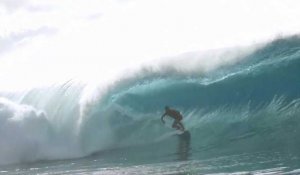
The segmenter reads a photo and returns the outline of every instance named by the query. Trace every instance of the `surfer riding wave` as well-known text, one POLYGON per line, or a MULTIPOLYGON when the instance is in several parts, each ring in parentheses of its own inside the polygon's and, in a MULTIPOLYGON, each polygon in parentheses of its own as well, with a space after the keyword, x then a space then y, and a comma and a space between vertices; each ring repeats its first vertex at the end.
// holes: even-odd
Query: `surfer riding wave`
POLYGON ((172 125, 172 128, 174 128, 178 130, 185 131, 185 129, 182 123, 181 122, 182 118, 183 118, 179 111, 178 111, 174 109, 169 108, 171 107, 166 106, 165 109, 165 113, 161 116, 161 120, 164 124, 166 122, 162 119, 166 116, 168 116, 174 119, 174 121, 172 125))

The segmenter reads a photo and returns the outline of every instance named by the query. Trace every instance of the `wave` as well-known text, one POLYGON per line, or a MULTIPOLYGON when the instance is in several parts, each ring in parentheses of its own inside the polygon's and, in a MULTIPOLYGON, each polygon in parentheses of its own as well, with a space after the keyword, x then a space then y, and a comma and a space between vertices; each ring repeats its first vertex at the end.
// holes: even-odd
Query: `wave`
POLYGON ((159 140, 161 134, 169 131, 171 129, 161 126, 160 119, 164 106, 169 105, 181 111, 184 116, 184 123, 192 136, 194 149, 228 149, 227 152, 239 149, 254 151, 270 148, 276 149, 293 148, 299 147, 300 143, 295 139, 299 132, 299 128, 300 82, 300 39, 297 35, 292 37, 277 39, 254 50, 241 53, 240 50, 232 49, 221 54, 203 54, 200 60, 197 54, 185 54, 184 58, 169 60, 156 66, 144 68, 128 77, 124 77, 108 85, 100 85, 101 88, 91 91, 87 85, 71 81, 64 84, 45 88, 35 88, 21 93, 13 92, 8 93, 2 92, 0 103, 0 164, 80 157, 88 155, 101 150, 147 144, 159 140), (192 57, 193 64, 182 64, 192 57), (209 60, 211 55, 215 55, 213 61, 209 60), (233 141, 237 145, 232 148, 233 141))

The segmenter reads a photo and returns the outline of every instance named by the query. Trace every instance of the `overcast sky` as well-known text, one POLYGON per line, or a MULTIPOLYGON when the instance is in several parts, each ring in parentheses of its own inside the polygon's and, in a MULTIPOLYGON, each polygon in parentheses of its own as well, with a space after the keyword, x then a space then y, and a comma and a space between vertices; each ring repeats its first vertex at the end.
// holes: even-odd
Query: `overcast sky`
POLYGON ((288 35, 300 32, 300 0, 185 0, 0 0, 0 80, 3 89, 8 89, 37 84, 41 85, 60 80, 62 81, 71 77, 77 77, 91 81, 98 77, 107 77, 115 75, 117 71, 129 67, 133 67, 149 60, 162 58, 187 52, 251 44, 269 39, 279 35, 288 35), (21 76, 29 77, 22 80, 21 76))

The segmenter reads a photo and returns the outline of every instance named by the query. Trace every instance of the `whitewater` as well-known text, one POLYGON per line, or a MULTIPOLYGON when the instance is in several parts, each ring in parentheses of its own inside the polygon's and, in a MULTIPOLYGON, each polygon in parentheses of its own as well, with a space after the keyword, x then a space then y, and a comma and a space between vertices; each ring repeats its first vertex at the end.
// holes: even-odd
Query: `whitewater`
POLYGON ((237 174, 300 174, 300 142, 299 138, 300 130, 300 36, 293 36, 276 39, 269 42, 244 48, 232 48, 208 51, 204 54, 190 53, 166 59, 167 61, 142 66, 136 70, 107 82, 101 81, 96 85, 74 80, 67 80, 63 83, 44 87, 34 87, 20 91, 10 91, 4 90, 0 92, 0 174, 164 174, 216 174, 220 173, 237 174), (179 110, 183 115, 183 122, 186 128, 191 134, 191 140, 187 141, 178 137, 172 128, 163 125, 159 119, 167 105, 179 110))

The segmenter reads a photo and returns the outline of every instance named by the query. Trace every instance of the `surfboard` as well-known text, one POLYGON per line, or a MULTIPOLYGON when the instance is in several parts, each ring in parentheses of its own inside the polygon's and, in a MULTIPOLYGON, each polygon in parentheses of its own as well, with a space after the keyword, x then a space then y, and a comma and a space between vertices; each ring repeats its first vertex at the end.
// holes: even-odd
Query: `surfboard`
POLYGON ((179 134, 175 131, 173 131, 163 134, 154 140, 154 142, 159 142, 168 138, 178 135, 179 134))
POLYGON ((186 140, 190 140, 191 136, 190 132, 187 130, 183 131, 182 132, 177 134, 180 139, 186 140))
POLYGON ((165 120, 163 121, 165 121, 164 125, 169 128, 173 129, 175 130, 171 132, 166 135, 166 136, 171 134, 172 135, 177 135, 180 139, 189 140, 190 140, 191 136, 189 131, 187 130, 183 130, 185 131, 178 129, 174 129, 172 126, 172 125, 174 121, 173 119, 169 118, 165 118, 165 120))

